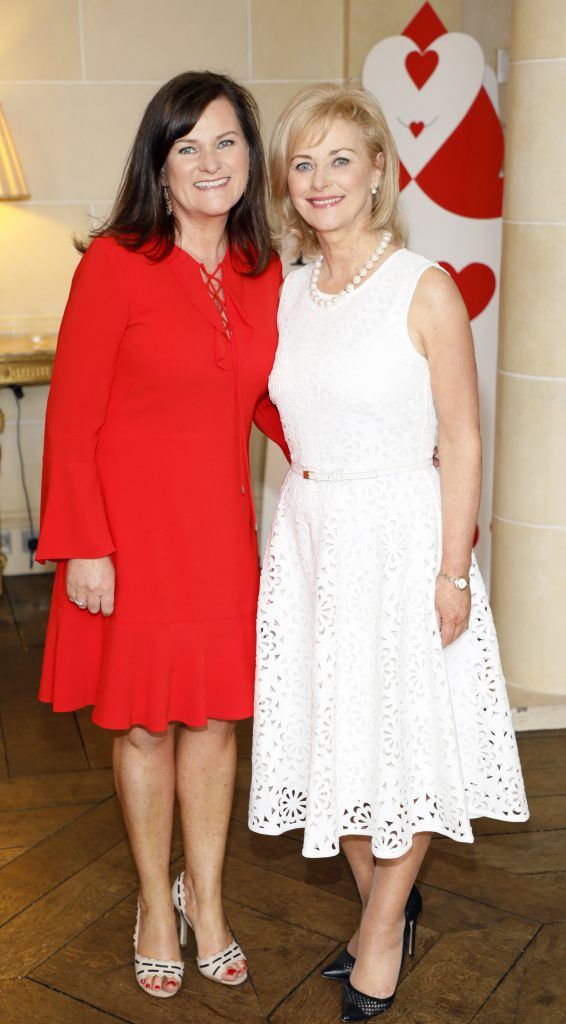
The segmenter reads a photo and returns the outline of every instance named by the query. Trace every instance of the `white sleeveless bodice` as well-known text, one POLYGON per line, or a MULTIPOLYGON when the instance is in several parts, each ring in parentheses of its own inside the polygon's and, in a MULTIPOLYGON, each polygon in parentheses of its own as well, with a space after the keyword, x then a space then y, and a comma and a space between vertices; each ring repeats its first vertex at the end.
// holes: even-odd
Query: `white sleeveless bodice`
POLYGON ((410 464, 431 456, 436 441, 437 421, 432 397, 428 364, 411 343, 407 328, 407 315, 417 279, 431 262, 403 248, 394 252, 359 288, 330 307, 316 306, 309 293, 310 265, 292 273, 285 281, 279 309, 279 347, 270 380, 270 394, 280 412, 294 463, 313 470, 363 471, 383 467, 410 464))

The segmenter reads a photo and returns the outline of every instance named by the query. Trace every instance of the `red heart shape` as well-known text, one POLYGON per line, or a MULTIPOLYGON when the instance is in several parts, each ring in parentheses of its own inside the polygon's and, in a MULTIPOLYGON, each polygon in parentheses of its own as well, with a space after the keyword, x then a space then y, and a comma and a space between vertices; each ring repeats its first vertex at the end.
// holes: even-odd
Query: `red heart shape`
POLYGON ((495 291, 496 281, 495 275, 489 266, 481 263, 472 263, 466 266, 459 272, 447 262, 440 262, 440 266, 450 273, 458 288, 465 303, 470 320, 474 319, 487 307, 495 291))
POLYGON ((408 54, 405 60, 405 65, 408 73, 418 89, 421 89, 432 74, 437 66, 439 59, 437 52, 430 50, 424 52, 420 52, 415 50, 408 54))
POLYGON ((425 126, 424 121, 417 122, 413 121, 408 125, 411 131, 415 138, 420 135, 425 126))

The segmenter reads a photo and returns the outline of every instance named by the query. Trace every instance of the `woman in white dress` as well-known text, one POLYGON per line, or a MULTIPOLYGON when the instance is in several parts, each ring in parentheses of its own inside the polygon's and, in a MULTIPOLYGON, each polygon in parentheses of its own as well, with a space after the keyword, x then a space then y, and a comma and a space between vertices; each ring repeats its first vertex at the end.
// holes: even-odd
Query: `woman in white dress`
POLYGON ((278 349, 269 391, 280 412, 293 461, 281 491, 264 562, 259 608, 256 698, 250 828, 269 835, 304 826, 304 856, 323 857, 345 852, 363 902, 360 927, 326 976, 344 980, 343 1021, 363 1020, 385 1012, 393 1001, 403 955, 414 950, 415 924, 422 903, 414 884, 433 832, 472 843, 471 819, 482 816, 522 822, 529 816, 491 613, 472 549, 480 493, 481 449, 473 340, 464 304, 449 275, 406 247, 398 208, 398 162, 393 140, 378 104, 362 90, 328 84, 307 89, 290 103, 276 126, 271 155, 273 195, 283 237, 312 262, 288 275, 281 294, 278 349), (434 444, 439 443, 440 473, 431 465, 434 444))

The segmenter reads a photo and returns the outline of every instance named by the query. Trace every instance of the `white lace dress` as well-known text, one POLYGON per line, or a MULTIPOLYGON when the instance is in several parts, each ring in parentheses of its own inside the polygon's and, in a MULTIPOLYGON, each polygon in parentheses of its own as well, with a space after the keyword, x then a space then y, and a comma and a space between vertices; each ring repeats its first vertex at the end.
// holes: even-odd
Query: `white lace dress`
POLYGON ((468 632, 443 651, 434 608, 435 580, 441 559, 441 509, 438 471, 429 464, 438 432, 427 361, 414 349, 407 332, 407 313, 419 276, 431 265, 425 258, 400 248, 360 287, 331 308, 316 306, 309 293, 310 265, 293 272, 284 283, 279 315, 280 339, 269 391, 279 409, 296 471, 383 473, 368 479, 322 481, 304 478, 290 468, 282 487, 264 561, 259 606, 253 768, 249 828, 269 835, 304 826, 304 856, 321 857, 338 853, 340 835, 370 835, 375 856, 393 858, 410 848, 413 832, 431 831, 472 843, 471 818, 483 816, 524 822, 528 810, 492 617, 475 559, 471 571, 472 610, 468 632))

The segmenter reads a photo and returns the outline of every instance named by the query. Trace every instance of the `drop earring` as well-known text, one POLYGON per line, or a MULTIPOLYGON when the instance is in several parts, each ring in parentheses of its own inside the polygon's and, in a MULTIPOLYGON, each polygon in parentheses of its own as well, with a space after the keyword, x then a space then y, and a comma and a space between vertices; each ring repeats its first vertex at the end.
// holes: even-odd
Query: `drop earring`
POLYGON ((170 197, 169 190, 167 185, 162 185, 163 192, 163 196, 167 214, 168 216, 172 216, 173 210, 172 205, 170 197))
POLYGON ((372 185, 370 189, 371 194, 372 196, 376 196, 379 190, 379 189, 378 185, 372 185))

